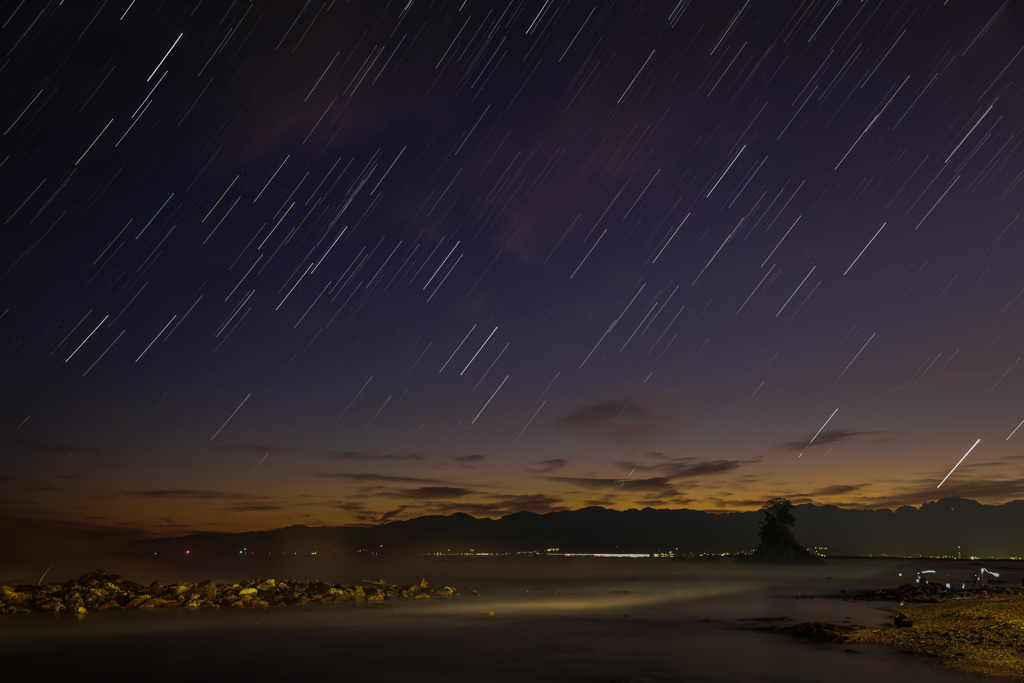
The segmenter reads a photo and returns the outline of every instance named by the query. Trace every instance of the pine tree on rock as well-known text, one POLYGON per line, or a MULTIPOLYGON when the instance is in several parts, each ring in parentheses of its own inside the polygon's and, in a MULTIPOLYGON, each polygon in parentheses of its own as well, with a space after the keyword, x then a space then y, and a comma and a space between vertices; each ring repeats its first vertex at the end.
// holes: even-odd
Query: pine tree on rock
POLYGON ((784 498, 773 498, 765 503, 762 507, 765 517, 759 528, 760 543, 756 550, 750 555, 748 561, 761 562, 816 564, 824 564, 823 560, 800 545, 794 537, 792 530, 796 520, 791 511, 793 506, 789 500, 784 498))

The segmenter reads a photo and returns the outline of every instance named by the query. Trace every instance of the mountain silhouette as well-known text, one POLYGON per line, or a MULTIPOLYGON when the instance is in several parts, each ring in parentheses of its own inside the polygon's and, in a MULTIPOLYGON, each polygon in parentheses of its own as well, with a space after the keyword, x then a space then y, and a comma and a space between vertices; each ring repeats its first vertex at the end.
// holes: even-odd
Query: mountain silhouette
MULTIPOLYGON (((593 507, 548 513, 517 512, 498 519, 476 518, 461 512, 447 516, 429 516, 362 527, 312 527, 297 525, 275 530, 240 533, 201 533, 188 536, 137 540, 122 547, 140 553, 238 554, 242 549, 259 553, 345 553, 368 552, 383 554, 466 553, 518 553, 558 548, 560 552, 593 553, 645 553, 710 554, 748 552, 757 547, 762 511, 715 513, 685 509, 633 509, 622 511, 593 507)), ((849 510, 830 505, 800 504, 791 509, 799 525, 801 541, 809 548, 825 548, 826 555, 899 555, 956 556, 959 548, 963 556, 1024 556, 1024 500, 990 506, 955 496, 924 504, 919 508, 904 506, 894 510, 849 510)))

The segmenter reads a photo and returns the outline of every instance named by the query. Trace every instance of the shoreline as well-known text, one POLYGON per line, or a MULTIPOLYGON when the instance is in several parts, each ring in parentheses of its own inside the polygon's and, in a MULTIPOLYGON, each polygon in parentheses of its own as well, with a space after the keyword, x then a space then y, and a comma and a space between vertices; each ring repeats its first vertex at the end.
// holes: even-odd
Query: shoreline
POLYGON ((937 665, 971 675, 1024 681, 1024 587, 983 586, 972 591, 947 589, 941 584, 923 582, 874 591, 826 596, 851 601, 890 601, 900 603, 883 609, 893 613, 892 624, 877 629, 860 625, 814 622, 754 627, 754 631, 783 633, 803 639, 839 643, 873 643, 897 648, 904 653, 928 657, 937 665))
MULTIPOLYGON (((545 670, 588 671, 619 681, 647 676, 670 681, 701 670, 709 681, 740 680, 750 666, 773 666, 797 683, 822 681, 821 671, 842 670, 835 682, 927 680, 945 683, 968 683, 979 675, 1013 677, 1018 666, 1011 658, 1016 637, 980 651, 970 628, 1012 621, 1012 615, 966 624, 954 614, 937 620, 934 628, 911 609, 963 610, 973 601, 984 610, 1006 610, 1011 596, 1024 609, 1024 596, 1004 595, 1005 588, 990 587, 993 598, 948 599, 936 604, 897 607, 887 598, 922 586, 887 587, 876 603, 866 598, 876 591, 841 592, 825 575, 813 583, 816 600, 793 599, 811 586, 799 578, 784 587, 761 581, 748 587, 730 577, 680 592, 666 591, 666 583, 639 583, 632 573, 602 578, 595 584, 531 573, 528 577, 492 576, 486 580, 439 576, 435 587, 415 576, 390 576, 391 582, 357 580, 390 574, 365 567, 328 577, 343 584, 314 581, 237 581, 238 575, 214 573, 216 584, 196 573, 185 582, 173 572, 148 586, 96 571, 62 584, 0 582, 0 611, 7 612, 11 593, 22 593, 10 619, 0 618, 6 640, 0 658, 9 671, 37 675, 56 652, 71 653, 85 670, 97 670, 127 650, 136 653, 127 666, 157 667, 162 674, 153 680, 177 680, 198 670, 250 672, 256 681, 264 670, 299 672, 320 678, 333 669, 316 655, 323 647, 333 647, 356 673, 384 670, 397 674, 422 661, 461 680, 485 680, 495 659, 507 662, 507 675, 492 680, 525 680, 538 673, 519 660, 521 651, 537 652, 545 670), (479 674, 469 678, 443 654, 452 640, 472 644, 471 669, 479 674), (953 652, 952 643, 968 655, 951 662, 933 656, 905 657, 901 653, 953 652), (898 608, 913 625, 903 628, 887 627, 898 608), (797 636, 793 638, 756 638, 750 628, 797 636), (245 654, 253 649, 275 655, 258 663, 245 654), (270 610, 270 606, 309 605, 304 609, 270 610), (61 599, 63 610, 45 605, 51 599, 61 599), (405 643, 397 660, 393 642, 405 643), (311 606, 338 603, 338 609, 311 606), (86 612, 77 611, 75 593, 86 612), (462 600, 444 598, 462 593, 462 600)), ((294 576, 292 568, 262 569, 248 576, 294 576)), ((673 576, 673 585, 690 586, 696 575, 673 576)))
POLYGON ((844 642, 871 642, 893 646, 912 653, 933 658, 937 664, 968 674, 1019 680, 1024 680, 1024 595, 1013 594, 951 599, 932 604, 918 604, 885 608, 894 613, 894 626, 886 628, 858 630, 850 633, 844 642))
MULTIPOLYGON (((931 663, 968 675, 1024 680, 1024 587, 1000 585, 963 590, 948 589, 942 584, 922 581, 886 589, 814 596, 857 602, 883 601, 897 603, 884 608, 893 614, 891 625, 873 628, 851 623, 792 622, 786 617, 740 619, 749 622, 762 622, 751 630, 792 635, 799 639, 852 645, 859 643, 885 645, 904 653, 926 656, 931 663)), ((449 586, 430 586, 425 579, 411 585, 386 584, 383 580, 333 584, 320 581, 258 579, 219 584, 209 580, 166 584, 156 581, 146 586, 97 570, 65 583, 33 584, 0 581, 0 618, 28 613, 68 613, 82 616, 100 611, 146 611, 176 608, 187 611, 225 608, 247 610, 314 604, 384 605, 384 600, 446 598, 460 594, 449 586)))

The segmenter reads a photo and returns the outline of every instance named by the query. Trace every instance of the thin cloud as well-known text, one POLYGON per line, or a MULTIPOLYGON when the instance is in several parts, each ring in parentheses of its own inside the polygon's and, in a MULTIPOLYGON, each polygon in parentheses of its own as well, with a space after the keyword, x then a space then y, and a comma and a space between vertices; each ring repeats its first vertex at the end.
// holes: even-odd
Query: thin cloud
POLYGON ((470 489, 460 487, 438 486, 429 486, 412 489, 398 489, 386 492, 382 494, 388 497, 402 499, 422 499, 445 498, 458 498, 476 493, 476 492, 470 489))
POLYGON ((371 450, 369 451, 326 451, 323 456, 331 460, 352 461, 420 461, 428 459, 422 455, 415 453, 383 453, 378 450, 371 450))
POLYGON ((374 521, 381 524, 391 520, 402 513, 411 506, 408 505, 401 505, 395 509, 384 513, 374 521))
POLYGON ((440 514, 449 514, 460 512, 479 517, 499 517, 520 512, 532 512, 540 514, 570 509, 562 504, 562 499, 542 494, 532 495, 498 495, 488 497, 495 502, 467 502, 457 501, 434 503, 428 506, 429 511, 440 514))
POLYGON ((155 498, 176 499, 193 499, 206 500, 223 499, 246 500, 257 500, 270 498, 268 496, 242 493, 233 493, 215 490, 179 489, 155 489, 134 492, 132 495, 155 498))
POLYGON ((214 447, 223 450, 241 450, 259 454, 261 455, 266 453, 277 454, 281 453, 294 452, 294 449, 290 449, 274 446, 270 446, 255 444, 239 444, 235 445, 218 445, 214 447))
POLYGON ((825 487, 815 491, 810 495, 814 497, 825 496, 832 496, 850 493, 863 489, 863 485, 857 484, 859 485, 836 485, 825 487))
POLYGON ((543 473, 552 472, 560 469, 569 464, 569 461, 560 458, 539 461, 534 464, 538 467, 533 467, 527 468, 527 471, 538 473, 543 473))
POLYGON ((378 474, 374 473, 316 473, 312 476, 323 478, 344 479, 354 481, 366 481, 383 482, 406 483, 416 483, 439 484, 444 483, 442 480, 434 479, 378 474))
POLYGON ((554 476, 545 478, 550 481, 579 486, 586 489, 603 490, 620 490, 624 493, 629 492, 659 492, 675 495, 676 491, 674 486, 667 477, 655 477, 644 479, 619 479, 588 477, 561 477, 554 476))
POLYGON ((1011 478, 975 479, 971 478, 957 479, 955 474, 940 488, 935 487, 945 473, 913 485, 882 495, 864 495, 843 505, 867 509, 875 509, 885 507, 893 508, 905 505, 918 505, 954 495, 969 499, 1004 502, 1024 498, 1024 478, 1011 478))
POLYGON ((815 502, 804 496, 794 494, 786 495, 779 494, 776 490, 776 492, 766 493, 764 497, 758 497, 739 499, 710 498, 711 505, 704 505, 701 509, 707 512, 722 512, 727 511, 760 509, 765 502, 776 497, 782 497, 786 498, 795 504, 799 504, 809 502, 815 502))
POLYGON ((885 435, 890 433, 886 431, 854 431, 842 429, 823 431, 815 437, 813 433, 806 435, 803 439, 780 442, 775 448, 778 450, 797 452, 820 447, 825 445, 848 441, 861 436, 878 435, 885 435))
POLYGON ((329 504, 334 508, 350 512, 363 512, 366 506, 362 503, 343 501, 339 501, 329 504))
POLYGON ((847 509, 895 509, 905 505, 917 506, 953 495, 996 504, 1024 498, 1024 478, 976 478, 968 477, 955 481, 951 478, 939 489, 935 488, 945 473, 926 476, 910 485, 895 485, 888 481, 878 481, 862 484, 834 485, 808 492, 786 492, 784 488, 779 487, 766 491, 763 498, 753 497, 734 499, 726 497, 712 499, 718 510, 758 508, 767 499, 780 495, 795 503, 834 504, 847 509), (873 493, 875 486, 885 493, 873 493))
POLYGON ((748 463, 748 461, 730 460, 723 459, 706 461, 698 460, 691 458, 666 458, 660 454, 651 454, 658 457, 659 462, 653 465, 636 462, 615 462, 616 466, 623 470, 660 473, 669 479, 676 479, 689 478, 723 473, 733 471, 748 463))
POLYGON ((645 444, 655 439, 665 431, 665 419, 661 416, 655 415, 651 409, 641 403, 619 400, 611 400, 600 404, 586 406, 572 413, 555 419, 554 424, 561 429, 592 440, 613 443, 626 446, 637 446, 645 444))

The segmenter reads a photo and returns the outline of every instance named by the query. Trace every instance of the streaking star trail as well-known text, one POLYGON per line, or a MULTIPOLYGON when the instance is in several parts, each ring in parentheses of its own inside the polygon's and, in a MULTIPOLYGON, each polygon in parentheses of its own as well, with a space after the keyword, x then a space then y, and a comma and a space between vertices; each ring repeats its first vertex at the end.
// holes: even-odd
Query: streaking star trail
POLYGON ((774 2, 573 3, 566 0, 453 0, 389 3, 262 1, 149 3, 24 1, 0 7, 0 68, 0 364, 5 388, 0 397, 0 515, 137 527, 155 535, 327 524, 360 524, 455 512, 492 517, 586 507, 754 510, 768 497, 866 508, 933 501, 933 477, 952 494, 998 503, 1024 496, 1017 440, 1024 394, 1024 280, 1018 258, 1024 247, 1024 8, 1007 2, 774 2), (938 469, 948 445, 991 434, 1009 434, 948 472, 938 469))

